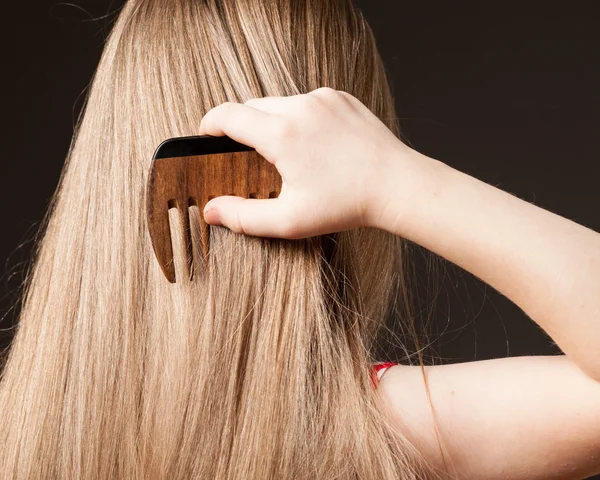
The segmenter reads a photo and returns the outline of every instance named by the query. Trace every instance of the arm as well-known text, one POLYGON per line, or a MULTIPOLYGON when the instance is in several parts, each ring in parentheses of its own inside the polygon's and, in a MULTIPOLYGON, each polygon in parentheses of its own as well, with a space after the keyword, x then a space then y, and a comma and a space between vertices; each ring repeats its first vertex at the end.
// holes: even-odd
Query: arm
POLYGON ((447 475, 441 478, 468 480, 581 480, 600 473, 600 383, 593 381, 565 356, 525 356, 425 367, 435 418, 430 413, 424 379, 419 366, 395 366, 386 372, 377 390, 389 410, 390 417, 428 460, 447 475))
MULTIPOLYGON (((394 367, 385 375, 379 393, 390 408, 390 415, 433 464, 458 479, 579 480, 600 472, 600 234, 542 209, 416 152, 410 151, 421 174, 411 174, 411 198, 406 198, 405 175, 392 155, 387 171, 396 172, 380 179, 384 186, 379 203, 374 203, 373 224, 403 236, 435 252, 471 272, 504 294, 518 305, 550 335, 567 356, 547 357, 520 357, 429 367, 425 370, 434 416, 429 410, 423 373, 419 367, 394 367)), ((406 150, 400 149, 399 155, 407 156, 406 150)))
POLYGON ((323 88, 308 95, 253 100, 244 105, 225 104, 207 113, 200 128, 201 133, 230 136, 253 147, 276 166, 283 178, 283 189, 278 199, 259 200, 222 196, 207 203, 204 212, 207 223, 226 226, 237 233, 295 239, 365 226, 385 229, 415 241, 474 273, 512 299, 549 333, 568 356, 509 358, 425 368, 435 416, 430 414, 421 367, 394 367, 385 375, 379 390, 392 417, 432 463, 446 470, 466 479, 532 479, 577 480, 600 471, 600 359, 597 355, 600 336, 600 235, 590 230, 512 196, 412 150, 400 142, 366 107, 349 95, 323 88), (448 460, 440 456, 439 438, 448 460))
MULTIPOLYGON (((546 331, 578 367, 594 380, 600 381, 600 234, 516 197, 414 151, 409 151, 421 172, 408 202, 402 189, 403 175, 401 163, 391 160, 381 180, 386 186, 377 205, 374 224, 416 242, 464 268, 494 287, 513 301, 546 331)), ((406 155, 405 149, 398 149, 400 155, 406 155)), ((416 174, 410 180, 415 182, 416 174)))

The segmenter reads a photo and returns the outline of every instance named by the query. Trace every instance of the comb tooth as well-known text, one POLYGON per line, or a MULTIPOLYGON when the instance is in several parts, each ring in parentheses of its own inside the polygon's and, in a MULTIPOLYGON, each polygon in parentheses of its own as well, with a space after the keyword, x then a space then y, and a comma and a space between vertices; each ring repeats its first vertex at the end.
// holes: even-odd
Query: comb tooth
POLYGON ((200 224, 201 228, 201 244, 202 248, 203 258, 205 265, 208 265, 209 254, 210 244, 210 226, 206 223, 204 219, 203 210, 207 203, 211 200, 217 197, 219 195, 209 195, 205 201, 202 206, 201 215, 200 214, 201 220, 200 224))
POLYGON ((198 200, 194 197, 189 197, 188 208, 190 223, 190 227, 191 249, 192 253, 191 258, 190 279, 192 282, 198 273, 199 265, 198 251, 199 247, 199 222, 202 220, 199 218, 200 214, 198 206, 198 200))
POLYGON ((190 197, 189 204, 190 222, 193 223, 192 236, 191 234, 193 259, 190 278, 193 280, 195 276, 200 275, 202 263, 206 267, 207 255, 207 249, 204 245, 209 243, 207 241, 209 233, 208 226, 204 220, 203 213, 203 209, 196 197, 190 197))
POLYGON ((204 220, 203 212, 201 210, 200 214, 201 244, 202 253, 203 255, 203 259, 205 267, 208 267, 209 256, 210 236, 210 228, 208 224, 204 220))
POLYGON ((152 243, 156 256, 162 271, 170 283, 175 283, 176 280, 170 231, 169 212, 168 205, 157 205, 157 198, 152 198, 150 203, 149 216, 149 230, 152 243))
POLYGON ((187 268, 187 272, 188 278, 191 278, 193 267, 192 263, 193 259, 192 247, 191 232, 189 212, 189 198, 180 198, 178 201, 178 211, 180 215, 180 219, 183 230, 183 234, 187 268))
POLYGON ((146 209, 148 227, 151 241, 158 263, 167 280, 171 283, 176 283, 176 274, 174 264, 174 259, 169 217, 170 201, 173 196, 169 195, 168 181, 170 177, 169 172, 165 170, 166 163, 153 160, 147 184, 146 209))

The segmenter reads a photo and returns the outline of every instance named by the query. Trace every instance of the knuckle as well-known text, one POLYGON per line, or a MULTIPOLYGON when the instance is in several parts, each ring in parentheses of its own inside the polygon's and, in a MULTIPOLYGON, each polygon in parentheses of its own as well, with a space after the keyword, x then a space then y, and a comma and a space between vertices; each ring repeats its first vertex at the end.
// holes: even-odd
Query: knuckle
POLYGON ((324 97, 333 98, 331 97, 336 97, 338 93, 337 90, 334 89, 330 87, 321 87, 314 91, 315 94, 324 97))
POLYGON ((237 209, 236 214, 235 228, 234 231, 239 234, 247 235, 249 233, 248 230, 244 225, 243 220, 243 216, 241 213, 241 209, 237 209))
POLYGON ((354 96, 347 92, 343 91, 339 91, 338 93, 340 97, 349 102, 352 103, 356 102, 357 100, 354 96))
POLYGON ((309 99, 306 103, 308 108, 309 106, 312 111, 321 113, 338 105, 342 102, 346 102, 346 100, 342 93, 329 87, 323 87, 315 91, 314 91, 312 95, 308 95, 309 99))
POLYGON ((314 92, 317 97, 322 101, 329 103, 338 102, 345 100, 345 92, 339 91, 335 89, 328 87, 322 87, 314 92))

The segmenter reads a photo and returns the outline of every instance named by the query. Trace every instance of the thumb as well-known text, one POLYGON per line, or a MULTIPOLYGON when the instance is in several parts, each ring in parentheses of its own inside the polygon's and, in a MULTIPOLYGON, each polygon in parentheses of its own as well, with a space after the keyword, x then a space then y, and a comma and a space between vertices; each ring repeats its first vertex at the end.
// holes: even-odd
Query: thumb
POLYGON ((281 238, 285 236, 285 228, 287 215, 283 213, 282 203, 278 198, 272 199, 249 199, 233 196, 221 196, 207 203, 204 209, 204 217, 206 222, 211 225, 224 226, 237 233, 253 236, 270 237, 277 237, 281 238))

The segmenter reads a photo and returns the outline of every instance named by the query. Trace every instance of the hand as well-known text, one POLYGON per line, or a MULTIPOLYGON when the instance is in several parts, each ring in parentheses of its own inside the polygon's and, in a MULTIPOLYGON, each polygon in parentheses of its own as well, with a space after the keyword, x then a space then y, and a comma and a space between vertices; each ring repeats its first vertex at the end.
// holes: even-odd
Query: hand
POLYGON ((374 226, 378 210, 383 207, 379 193, 382 185, 389 176, 390 157, 398 157, 396 151, 409 150, 365 105, 349 94, 326 88, 322 88, 309 94, 287 97, 271 97, 250 100, 244 104, 228 103, 219 106, 208 112, 200 126, 200 134, 216 136, 226 135, 253 148, 276 167, 283 179, 282 190, 277 199, 245 199, 240 197, 222 196, 211 200, 204 209, 205 220, 208 224, 225 226, 238 233, 277 238, 299 239, 366 226, 374 226))

